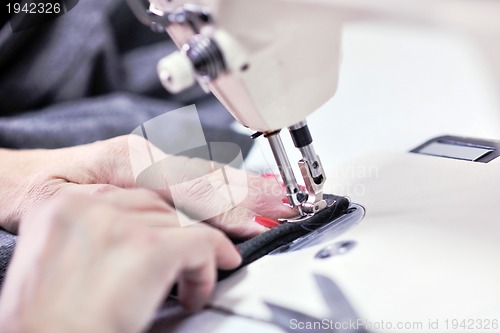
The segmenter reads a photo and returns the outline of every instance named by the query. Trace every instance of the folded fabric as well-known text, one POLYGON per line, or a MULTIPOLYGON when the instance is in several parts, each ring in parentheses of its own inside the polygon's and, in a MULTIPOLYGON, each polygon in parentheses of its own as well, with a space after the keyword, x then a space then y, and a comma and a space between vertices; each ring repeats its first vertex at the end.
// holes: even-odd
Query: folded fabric
MULTIPOLYGON (((323 226, 344 214, 348 209, 350 202, 348 198, 334 195, 325 195, 324 197, 329 206, 304 222, 286 222, 281 225, 241 243, 235 244, 242 257, 242 262, 239 267, 232 270, 218 270, 218 281, 224 280, 240 269, 246 266, 277 249, 323 226)), ((174 285, 169 295, 175 297, 177 294, 177 285, 174 285)))
POLYGON ((241 254, 243 260, 240 266, 234 270, 218 272, 218 281, 223 280, 241 268, 248 265, 262 257, 283 246, 311 232, 339 217, 346 212, 351 202, 345 197, 330 195, 325 195, 325 200, 328 202, 329 206, 312 217, 303 222, 287 222, 253 238, 238 244, 237 247, 241 254))

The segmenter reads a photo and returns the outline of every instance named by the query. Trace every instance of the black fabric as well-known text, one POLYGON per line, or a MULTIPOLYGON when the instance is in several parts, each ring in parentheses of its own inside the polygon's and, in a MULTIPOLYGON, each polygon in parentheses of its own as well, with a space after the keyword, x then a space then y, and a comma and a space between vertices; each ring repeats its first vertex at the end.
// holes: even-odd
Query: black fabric
POLYGON ((236 245, 241 254, 243 260, 240 266, 234 270, 226 271, 218 271, 218 281, 226 278, 241 268, 248 265, 282 246, 287 244, 308 233, 315 230, 339 217, 344 214, 350 205, 350 201, 345 197, 330 195, 325 195, 325 200, 331 205, 304 222, 285 223, 253 238, 236 245))
MULTIPOLYGON (((343 215, 349 207, 350 203, 349 199, 345 197, 325 194, 325 199, 329 204, 329 206, 304 222, 283 223, 283 224, 257 236, 243 242, 235 244, 239 251, 242 257, 242 262, 239 267, 232 270, 218 270, 217 280, 221 281, 227 278, 242 268, 250 264, 277 249, 313 231, 343 215)), ((177 285, 174 285, 170 292, 170 296, 176 297, 178 292, 177 285)))

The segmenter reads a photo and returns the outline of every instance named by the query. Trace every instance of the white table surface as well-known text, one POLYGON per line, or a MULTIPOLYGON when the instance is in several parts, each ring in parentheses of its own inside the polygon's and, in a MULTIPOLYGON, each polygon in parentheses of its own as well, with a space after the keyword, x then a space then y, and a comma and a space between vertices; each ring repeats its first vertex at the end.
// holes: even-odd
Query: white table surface
MULTIPOLYGON (((315 147, 327 170, 358 156, 379 151, 407 151, 436 136, 447 134, 500 140, 500 91, 483 54, 474 42, 466 38, 438 30, 408 26, 404 27, 378 21, 349 24, 344 29, 343 54, 339 88, 336 95, 308 119, 315 142, 315 147)), ((258 332, 262 333, 282 331, 267 323, 234 316, 215 310, 207 310, 191 316, 182 313, 179 307, 174 306, 162 312, 151 332, 258 332)), ((276 170, 266 139, 259 139, 245 163, 247 169, 262 171, 276 170)), ((300 158, 287 134, 283 135, 292 163, 300 158)))
MULTIPOLYGON (((320 156, 326 169, 331 168, 365 154, 381 151, 408 151, 434 137, 446 134, 500 140, 500 79, 493 76, 486 58, 478 44, 463 36, 435 29, 397 25, 380 21, 346 24, 343 37, 343 59, 337 94, 307 119, 314 141, 316 151, 320 156)), ((258 171, 267 168, 277 171, 267 140, 259 138, 245 163, 246 168, 258 171)), ((293 165, 300 157, 288 134, 283 131, 282 136, 293 165)))

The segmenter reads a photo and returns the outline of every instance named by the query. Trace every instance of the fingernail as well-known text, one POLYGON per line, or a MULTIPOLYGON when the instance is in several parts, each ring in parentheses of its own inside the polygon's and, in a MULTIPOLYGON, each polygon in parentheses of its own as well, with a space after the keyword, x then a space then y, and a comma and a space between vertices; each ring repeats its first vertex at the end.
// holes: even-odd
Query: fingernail
POLYGON ((255 218, 254 216, 254 221, 259 224, 267 228, 272 228, 276 227, 280 225, 277 221, 264 217, 260 216, 256 216, 255 218))
POLYGON ((283 197, 282 199, 282 203, 286 205, 289 205, 290 203, 287 197, 283 197))

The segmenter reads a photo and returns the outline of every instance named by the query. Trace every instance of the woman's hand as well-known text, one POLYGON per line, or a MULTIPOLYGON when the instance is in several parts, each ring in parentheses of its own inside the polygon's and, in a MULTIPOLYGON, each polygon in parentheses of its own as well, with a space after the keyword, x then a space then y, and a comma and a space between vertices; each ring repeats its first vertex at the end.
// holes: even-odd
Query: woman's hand
POLYGON ((79 332, 122 333, 143 331, 175 281, 178 281, 180 302, 189 309, 198 310, 205 304, 211 294, 216 278, 216 269, 232 269, 240 264, 241 258, 234 246, 220 231, 200 223, 189 227, 178 227, 177 214, 157 196, 147 190, 124 190, 100 194, 93 198, 83 195, 64 195, 27 214, 21 224, 19 241, 2 292, 0 307, 0 326, 3 332, 79 332))
MULTIPOLYGON (((92 196, 99 193, 127 188, 144 187, 154 190, 166 201, 174 205, 193 219, 203 220, 216 226, 233 237, 246 238, 254 236, 268 229, 254 222, 254 216, 264 216, 269 218, 290 217, 295 212, 282 204, 283 190, 277 181, 228 167, 225 168, 231 180, 232 191, 246 194, 245 199, 235 206, 220 193, 220 186, 225 180, 219 172, 206 177, 196 178, 200 173, 206 175, 218 167, 209 161, 179 157, 169 157, 155 165, 136 180, 131 166, 131 156, 142 156, 133 152, 142 149, 147 146, 154 150, 157 157, 162 154, 148 142, 138 136, 124 136, 113 139, 75 147, 53 150, 36 150, 20 151, 0 150, 0 158, 3 162, 0 166, 0 221, 2 227, 16 233, 19 222, 30 208, 38 202, 63 193, 81 193, 92 196), (184 186, 177 187, 172 191, 168 185, 167 178, 172 179, 172 173, 179 183, 187 179, 184 186), (164 170, 168 169, 169 173, 168 178, 164 170)), ((134 164, 151 163, 148 161, 132 161, 134 164)))

